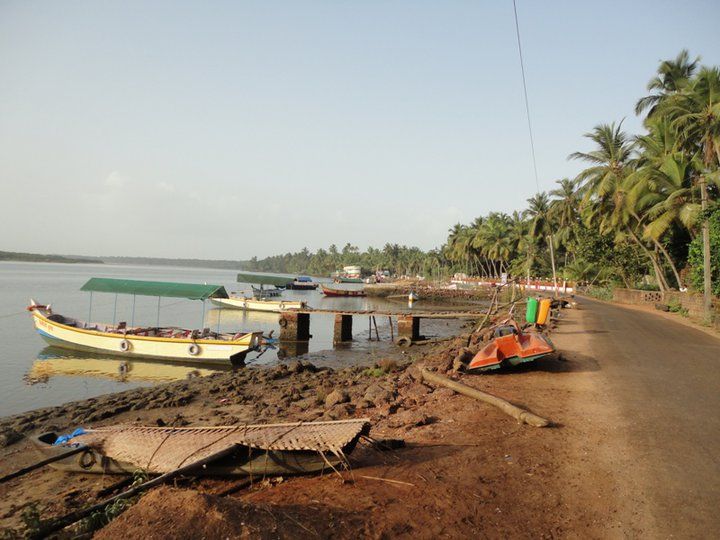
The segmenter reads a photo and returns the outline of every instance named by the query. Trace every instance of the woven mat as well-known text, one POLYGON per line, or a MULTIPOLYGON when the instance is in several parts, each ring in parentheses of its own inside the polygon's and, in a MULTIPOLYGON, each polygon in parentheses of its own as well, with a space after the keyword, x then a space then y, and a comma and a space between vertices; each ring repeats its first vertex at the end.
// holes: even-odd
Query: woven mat
POLYGON ((115 460, 132 464, 142 469, 168 472, 218 452, 234 444, 264 450, 313 451, 342 455, 344 447, 356 441, 361 434, 367 434, 370 426, 368 419, 354 419, 339 421, 209 427, 194 427, 178 428, 168 427, 112 426, 86 430, 85 434, 73 438, 72 442, 86 445, 115 460))

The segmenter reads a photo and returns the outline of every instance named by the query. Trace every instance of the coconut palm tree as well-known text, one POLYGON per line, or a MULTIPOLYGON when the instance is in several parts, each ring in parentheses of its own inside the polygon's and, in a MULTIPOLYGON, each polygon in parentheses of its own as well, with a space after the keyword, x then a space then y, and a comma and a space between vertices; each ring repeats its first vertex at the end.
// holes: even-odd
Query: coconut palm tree
POLYGON ((648 82, 647 89, 651 94, 638 100, 635 109, 636 114, 640 115, 643 111, 648 110, 648 117, 653 116, 658 106, 666 97, 684 89, 688 86, 689 82, 697 68, 700 58, 698 57, 691 61, 687 50, 683 49, 674 60, 666 60, 660 63, 655 77, 648 82))
POLYGON ((592 165, 579 173, 576 179, 583 194, 582 202, 586 224, 597 226, 601 234, 614 234, 617 242, 627 237, 639 246, 648 258, 653 268, 658 285, 662 291, 669 288, 658 259, 657 247, 652 251, 641 241, 640 219, 627 203, 627 178, 634 171, 633 144, 626 133, 622 131, 622 123, 600 124, 584 136, 595 142, 595 149, 589 152, 574 152, 569 158, 588 162, 592 165))
MULTIPOLYGON (((667 115, 678 130, 678 135, 684 146, 690 153, 698 150, 703 169, 697 176, 701 199, 701 207, 703 211, 707 210, 709 201, 708 183, 719 183, 718 165, 720 164, 720 69, 703 67, 693 79, 688 87, 670 97, 663 103, 662 112, 667 115)), ((710 317, 712 296, 709 223, 706 216, 702 224, 704 271, 704 300, 706 316, 710 317)))

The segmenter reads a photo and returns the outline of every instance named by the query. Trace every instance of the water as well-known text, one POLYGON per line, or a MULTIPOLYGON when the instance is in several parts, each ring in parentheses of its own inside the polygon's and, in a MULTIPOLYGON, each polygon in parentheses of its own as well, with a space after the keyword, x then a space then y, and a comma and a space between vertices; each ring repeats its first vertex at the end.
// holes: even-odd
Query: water
MULTIPOLYGON (((225 286, 228 291, 239 291, 235 271, 197 268, 146 266, 0 262, 0 362, 4 369, 0 381, 0 417, 140 386, 147 386, 192 375, 205 375, 222 368, 135 360, 126 363, 122 359, 76 353, 48 347, 36 332, 26 308, 31 297, 42 304, 51 303, 54 312, 97 322, 113 322, 115 295, 94 293, 91 313, 90 294, 78 290, 90 277, 105 277, 216 284, 225 286)), ((278 314, 213 308, 207 301, 204 316, 201 302, 164 297, 161 301, 160 325, 194 328, 209 327, 216 329, 219 321, 221 331, 258 331, 279 333, 278 314)), ((267 365, 296 354, 332 349, 333 315, 314 314, 311 319, 311 341, 298 349, 270 349, 259 357, 257 353, 248 354, 248 364, 267 365)), ((305 300, 311 307, 334 309, 396 309, 402 305, 369 298, 327 298, 317 291, 284 291, 282 299, 305 300)), ((157 325, 157 298, 137 296, 135 308, 135 325, 157 325)), ((367 318, 357 317, 353 334, 359 339, 349 347, 366 351, 382 345, 367 341, 367 318)), ((119 295, 117 302, 117 321, 132 321, 132 297, 119 295)), ((387 320, 378 319, 381 337, 388 337, 387 320)))

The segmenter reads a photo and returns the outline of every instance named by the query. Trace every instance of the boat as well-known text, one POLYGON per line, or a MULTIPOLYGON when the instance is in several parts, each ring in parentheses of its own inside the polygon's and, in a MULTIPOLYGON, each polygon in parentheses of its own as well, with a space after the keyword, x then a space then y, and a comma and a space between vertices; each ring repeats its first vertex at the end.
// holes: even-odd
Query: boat
POLYGON ((356 278, 347 277, 343 276, 338 276, 333 280, 337 283, 352 283, 357 284, 364 283, 363 279, 358 277, 356 278))
POLYGON ((207 464, 202 471, 203 475, 241 476, 290 475, 322 472, 347 466, 347 457, 354 449, 360 437, 369 435, 370 424, 367 418, 334 421, 204 427, 153 427, 122 425, 77 430, 70 435, 61 437, 53 432, 44 433, 31 439, 36 449, 46 458, 59 458, 49 466, 62 471, 103 474, 133 474, 139 469, 153 475, 166 473, 237 445, 237 451, 230 456, 207 464), (63 453, 84 446, 86 450, 62 458, 63 453))
POLYGON ((261 285, 270 285, 279 288, 285 288, 288 284, 294 282, 292 277, 274 275, 264 274, 237 273, 237 282, 242 283, 261 285))
POLYGON ((466 371, 483 371, 495 369, 505 366, 514 366, 527 362, 533 361, 553 353, 555 349, 549 338, 543 334, 523 332, 514 320, 504 322, 495 329, 493 339, 470 360, 466 367, 466 371))
MULTIPOLYGON (((249 351, 257 350, 261 344, 262 332, 248 332, 226 333, 213 332, 208 328, 193 330, 176 327, 163 327, 159 325, 154 327, 128 325, 126 321, 115 324, 88 322, 53 312, 50 305, 37 304, 32 298, 27 309, 31 312, 36 329, 42 338, 52 346, 79 351, 130 357, 139 357, 202 363, 242 363, 249 351)), ((92 278, 80 289, 91 293, 90 313, 92 309, 92 292, 153 296, 158 296, 158 322, 160 317, 160 297, 173 297, 204 301, 210 298, 228 298, 223 286, 100 278, 92 278)))
POLYGON ((367 295, 363 289, 343 289, 330 287, 324 284, 321 284, 321 289, 324 295, 331 297, 364 297, 367 295))
POLYGON ((284 310, 291 309, 301 310, 307 307, 305 302, 301 301, 276 300, 248 298, 239 296, 231 296, 227 298, 211 298, 210 301, 215 305, 225 308, 238 309, 250 311, 259 311, 275 313, 279 313, 284 310))
POLYGON ((270 289, 267 289, 262 285, 258 288, 251 286, 254 298, 259 300, 260 299, 272 298, 281 296, 284 289, 275 287, 270 289))
POLYGON ((318 283, 313 282, 311 278, 307 276, 298 276, 291 282, 287 286, 288 289, 293 290, 314 290, 318 288, 318 283))

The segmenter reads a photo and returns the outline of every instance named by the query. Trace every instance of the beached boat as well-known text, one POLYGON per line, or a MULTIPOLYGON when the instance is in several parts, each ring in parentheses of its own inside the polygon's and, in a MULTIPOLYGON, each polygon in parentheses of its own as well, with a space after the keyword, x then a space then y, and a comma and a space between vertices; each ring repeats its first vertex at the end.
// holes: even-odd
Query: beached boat
POLYGON ((228 298, 214 298, 210 299, 213 304, 225 308, 238 309, 250 311, 259 311, 275 313, 279 313, 284 310, 291 309, 306 309, 306 303, 301 301, 275 300, 259 299, 231 296, 228 298))
POLYGON ((366 418, 339 421, 207 427, 150 427, 122 425, 83 430, 77 435, 58 444, 57 433, 44 433, 32 439, 34 445, 45 458, 59 457, 73 448, 84 446, 88 450, 55 461, 50 466, 62 471, 107 474, 132 474, 139 469, 151 474, 163 474, 217 453, 236 444, 237 452, 230 456, 209 464, 201 470, 204 475, 218 475, 253 476, 306 474, 332 470, 347 465, 347 457, 354 449, 360 437, 369 435, 370 424, 366 418))
POLYGON ((493 339, 475 355, 466 367, 466 371, 481 371, 495 369, 508 365, 513 366, 523 363, 533 361, 553 353, 555 349, 548 337, 539 333, 523 333, 515 321, 509 321, 496 328, 493 339))
POLYGON ((343 289, 330 287, 322 283, 321 288, 324 295, 331 297, 362 297, 366 296, 365 290, 361 289, 343 289))
POLYGON ((313 290, 318 287, 318 283, 313 282, 311 278, 307 276, 297 276, 292 282, 287 285, 287 288, 291 290, 313 290))
MULTIPOLYGON (((31 312, 36 329, 42 338, 51 345, 67 349, 132 357, 141 357, 202 363, 225 362, 242 363, 249 351, 257 349, 261 343, 262 332, 217 333, 207 328, 200 330, 191 330, 175 327, 161 327, 133 326, 123 322, 112 324, 89 322, 54 313, 49 305, 41 305, 32 300, 27 309, 31 312)), ((228 298, 224 288, 216 285, 202 285, 99 278, 92 278, 80 289, 86 291, 95 292, 154 296, 158 296, 158 320, 159 320, 159 297, 176 297, 201 300, 212 298, 228 298)))

